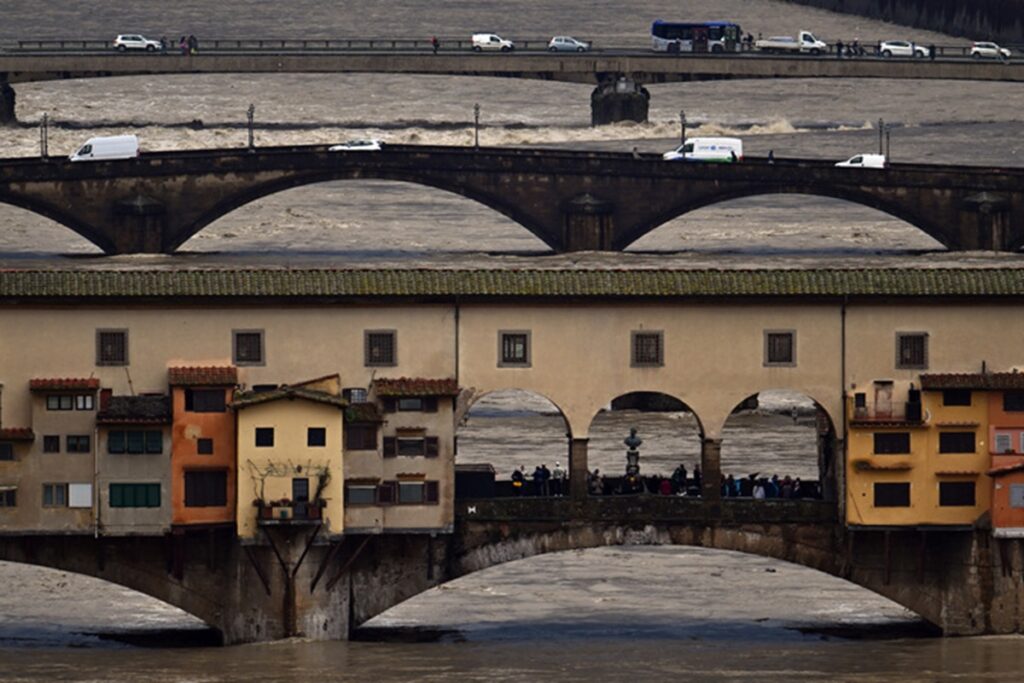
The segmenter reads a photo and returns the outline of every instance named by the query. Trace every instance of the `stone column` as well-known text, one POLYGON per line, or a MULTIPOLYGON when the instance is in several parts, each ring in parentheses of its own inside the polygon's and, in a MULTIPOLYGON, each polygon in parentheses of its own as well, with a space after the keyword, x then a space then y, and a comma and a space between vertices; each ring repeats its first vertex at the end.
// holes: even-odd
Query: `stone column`
POLYGON ((967 197, 963 200, 961 217, 958 227, 958 250, 977 250, 1010 251, 1014 236, 1010 222, 1010 211, 1011 205, 1008 197, 1001 194, 984 191, 967 197))
POLYGON ((648 118, 649 102, 650 95, 646 88, 620 74, 617 78, 599 84, 591 94, 592 126, 603 125, 625 121, 646 122, 648 118))
POLYGON ((14 90, 9 83, 4 82, 0 84, 0 125, 16 125, 17 123, 15 104, 16 94, 14 90))
POLYGON ((707 501, 719 501, 721 497, 721 439, 703 438, 701 447, 702 493, 702 497, 707 501))
POLYGON ((588 438, 569 438, 569 462, 570 494, 573 499, 585 499, 588 495, 587 482, 589 470, 588 465, 588 438))

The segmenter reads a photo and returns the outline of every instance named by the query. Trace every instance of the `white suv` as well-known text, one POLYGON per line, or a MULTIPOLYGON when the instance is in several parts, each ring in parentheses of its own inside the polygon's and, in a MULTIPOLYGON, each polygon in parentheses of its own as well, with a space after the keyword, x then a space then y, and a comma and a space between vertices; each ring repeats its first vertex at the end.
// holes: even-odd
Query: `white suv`
POLYGON ((113 48, 118 51, 123 52, 129 50, 143 50, 151 52, 156 51, 161 49, 161 43, 156 40, 148 39, 141 35, 137 34, 123 34, 117 36, 113 42, 113 48))
POLYGON ((505 52, 514 50, 515 46, 513 42, 502 38, 496 34, 480 33, 472 35, 472 50, 479 52, 485 50, 498 50, 505 52))
POLYGON ((992 42, 976 42, 971 45, 970 56, 975 59, 987 58, 1002 59, 1009 59, 1011 55, 1011 51, 1007 48, 1003 48, 992 42))
POLYGON ((899 40, 883 41, 879 46, 879 53, 883 58, 898 57, 925 58, 929 56, 928 48, 908 41, 899 40))

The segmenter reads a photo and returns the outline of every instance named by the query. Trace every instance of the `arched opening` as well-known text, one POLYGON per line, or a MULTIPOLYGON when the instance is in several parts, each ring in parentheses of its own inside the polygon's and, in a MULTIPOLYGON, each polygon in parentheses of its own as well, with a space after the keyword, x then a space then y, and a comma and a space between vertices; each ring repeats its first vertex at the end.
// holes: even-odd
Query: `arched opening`
POLYGON ((8 644, 20 647, 100 647, 125 643, 155 647, 179 647, 189 645, 216 645, 220 643, 220 635, 199 619, 161 600, 113 583, 81 574, 29 564, 0 561, 0 583, 9 588, 0 594, 0 648, 8 644))
POLYGON ((588 458, 590 471, 603 479, 590 486, 591 494, 655 493, 699 495, 700 485, 699 465, 701 461, 701 443, 704 432, 699 419, 684 401, 665 393, 640 391, 627 393, 614 398, 592 420, 589 431, 588 458), (634 472, 628 454, 630 447, 624 442, 634 430, 643 443, 636 449, 640 455, 634 472))
POLYGON ((568 495, 568 424, 558 406, 542 395, 523 389, 506 389, 489 392, 475 398, 456 425, 456 497, 463 498, 551 495, 568 495), (545 484, 543 475, 536 479, 538 468, 547 468, 549 476, 545 484), (515 472, 523 473, 521 478, 515 472))
POLYGON ((734 409, 722 428, 721 461, 723 497, 761 497, 759 487, 765 498, 834 500, 836 459, 835 430, 831 417, 816 401, 799 391, 780 389, 762 391, 749 397, 734 409))
POLYGON ((197 252, 226 251, 245 254, 286 251, 297 254, 344 256, 360 260, 389 258, 401 254, 428 252, 447 253, 492 251, 533 253, 551 251, 542 241, 521 225, 491 208, 474 200, 428 186, 388 180, 347 180, 316 183, 271 194, 244 205, 216 220, 182 245, 181 250, 197 252))
POLYGON ((795 256, 827 253, 833 256, 849 255, 853 259, 861 259, 866 254, 914 252, 944 250, 944 246, 914 225, 876 209, 846 200, 799 194, 766 194, 724 201, 689 212, 659 226, 630 245, 628 251, 694 251, 716 253, 726 252, 744 256, 795 256))
POLYGON ((68 227, 39 213, 0 201, 0 225, 4 226, 0 234, 0 250, 5 258, 19 259, 30 258, 36 255, 63 255, 86 256, 101 255, 102 251, 95 245, 68 227))

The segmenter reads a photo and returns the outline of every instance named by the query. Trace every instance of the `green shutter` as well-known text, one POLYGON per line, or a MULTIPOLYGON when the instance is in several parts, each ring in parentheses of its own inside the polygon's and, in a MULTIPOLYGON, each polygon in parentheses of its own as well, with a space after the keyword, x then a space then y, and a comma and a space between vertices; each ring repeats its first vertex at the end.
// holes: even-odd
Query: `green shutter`
POLYGON ((160 484, 148 484, 143 486, 145 487, 146 499, 146 507, 160 507, 160 484))
POLYGON ((108 434, 108 453, 115 454, 125 453, 125 431, 110 431, 108 434))
POLYGON ((109 490, 110 506, 113 507, 124 507, 124 489, 123 485, 117 484, 110 484, 109 490))
POLYGON ((143 432, 137 430, 127 431, 127 452, 133 454, 142 454, 144 451, 144 436, 143 432))
POLYGON ((162 450, 163 442, 162 443, 163 436, 162 432, 158 430, 150 430, 145 432, 145 452, 149 454, 161 454, 162 450))

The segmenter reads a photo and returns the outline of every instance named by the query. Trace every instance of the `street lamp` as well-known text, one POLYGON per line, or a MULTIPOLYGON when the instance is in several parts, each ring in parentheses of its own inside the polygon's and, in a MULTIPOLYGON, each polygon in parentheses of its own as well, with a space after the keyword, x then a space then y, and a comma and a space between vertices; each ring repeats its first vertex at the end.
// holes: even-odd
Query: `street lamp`
POLYGON ((254 152, 254 120, 255 106, 251 103, 247 109, 248 131, 248 147, 250 152, 254 152))
POLYGON ((883 118, 879 118, 878 123, 879 147, 879 154, 883 154, 883 138, 885 126, 883 118))
POLYGON ((474 106, 474 144, 475 148, 479 149, 479 135, 480 113, 481 106, 477 102, 474 106))
POLYGON ((40 154, 41 158, 46 159, 48 156, 48 114, 44 113, 41 120, 40 137, 40 154))
POLYGON ((680 145, 685 144, 686 130, 686 116, 684 110, 680 110, 680 124, 681 128, 680 137, 680 145))
POLYGON ((886 164, 891 163, 890 152, 890 128, 886 128, 885 135, 885 160, 886 164))

